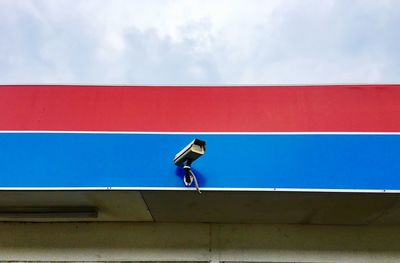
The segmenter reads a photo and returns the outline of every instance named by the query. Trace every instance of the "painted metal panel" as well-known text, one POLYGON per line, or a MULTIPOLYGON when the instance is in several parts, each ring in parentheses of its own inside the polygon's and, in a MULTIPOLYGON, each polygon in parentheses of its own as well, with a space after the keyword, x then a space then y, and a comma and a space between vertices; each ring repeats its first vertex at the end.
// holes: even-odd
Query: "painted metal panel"
POLYGON ((99 86, 54 86, 0 86, 0 130, 48 130, 71 131, 152 131, 167 132, 171 131, 186 132, 282 132, 286 131, 299 132, 303 131, 314 132, 320 131, 325 132, 395 132, 400 130, 400 85, 357 85, 335 86, 259 87, 125 87, 99 86))
POLYGON ((400 135, 311 134, 284 135, 274 134, 223 134, 128 134, 32 133, 0 133, 0 187, 6 188, 11 187, 99 187, 182 188, 182 170, 174 166, 172 161, 174 154, 196 137, 207 141, 207 153, 194 163, 193 167, 202 188, 288 188, 327 189, 375 189, 400 190, 399 172, 400 168, 400 135))
POLYGON ((197 161, 193 168, 199 179, 201 187, 208 189, 297 190, 301 189, 320 190, 379 191, 383 190, 400 191, 400 181, 397 177, 400 166, 400 85, 369 85, 265 87, 150 87, 45 85, 33 86, 20 85, 16 86, 4 85, 0 89, 0 188, 71 188, 182 189, 182 171, 171 163, 173 156, 195 137, 207 141, 207 154, 197 161))

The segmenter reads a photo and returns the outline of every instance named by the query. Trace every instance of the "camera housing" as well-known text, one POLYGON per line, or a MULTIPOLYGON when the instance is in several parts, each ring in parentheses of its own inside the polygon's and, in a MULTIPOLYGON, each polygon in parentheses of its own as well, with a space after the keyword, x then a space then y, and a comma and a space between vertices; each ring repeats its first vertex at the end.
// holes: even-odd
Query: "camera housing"
POLYGON ((180 167, 189 166, 191 165, 191 163, 203 155, 204 155, 206 149, 205 146, 206 142, 198 139, 195 139, 185 147, 178 153, 175 155, 174 160, 174 164, 180 167))

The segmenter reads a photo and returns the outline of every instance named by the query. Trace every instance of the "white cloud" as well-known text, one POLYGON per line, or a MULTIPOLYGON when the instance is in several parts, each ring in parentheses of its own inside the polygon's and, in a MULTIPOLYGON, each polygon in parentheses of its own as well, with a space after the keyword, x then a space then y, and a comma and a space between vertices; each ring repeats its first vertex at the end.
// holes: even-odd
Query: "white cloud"
POLYGON ((121 0, 105 1, 3 1, 0 5, 0 83, 83 83, 126 84, 284 84, 311 83, 374 83, 400 82, 400 56, 398 49, 400 38, 400 2, 395 0, 389 1, 300 0, 272 1, 204 1, 125 1, 121 0))

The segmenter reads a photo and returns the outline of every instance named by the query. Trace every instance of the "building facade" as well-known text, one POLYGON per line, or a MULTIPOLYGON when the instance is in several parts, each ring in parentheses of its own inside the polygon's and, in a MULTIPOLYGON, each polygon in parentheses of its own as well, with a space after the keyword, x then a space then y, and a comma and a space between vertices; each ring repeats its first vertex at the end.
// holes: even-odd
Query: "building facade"
POLYGON ((0 87, 0 261, 82 261, 189 262, 398 262, 400 257, 400 178, 400 85, 273 86, 175 87, 44 85, 9 85, 0 87), (174 157, 195 138, 205 142, 205 153, 199 159, 187 161, 193 174, 187 174, 187 168, 174 164, 174 157), (185 185, 185 176, 194 175, 198 184, 185 185))

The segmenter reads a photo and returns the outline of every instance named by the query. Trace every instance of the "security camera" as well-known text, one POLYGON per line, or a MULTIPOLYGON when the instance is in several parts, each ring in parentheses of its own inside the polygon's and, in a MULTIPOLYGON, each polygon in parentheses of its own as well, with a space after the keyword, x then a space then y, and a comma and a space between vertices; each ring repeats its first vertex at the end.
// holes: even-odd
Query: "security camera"
POLYGON ((205 153, 205 141, 199 140, 200 139, 195 139, 185 147, 178 153, 175 156, 174 161, 175 165, 182 167, 186 165, 191 165, 193 161, 194 161, 200 157, 205 153))
POLYGON ((199 140, 200 139, 195 139, 174 156, 174 164, 181 167, 185 170, 185 175, 183 179, 185 186, 191 186, 194 181, 198 193, 201 194, 198 183, 196 177, 192 171, 191 168, 192 163, 200 157, 205 154, 205 141, 199 140))

